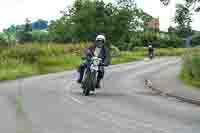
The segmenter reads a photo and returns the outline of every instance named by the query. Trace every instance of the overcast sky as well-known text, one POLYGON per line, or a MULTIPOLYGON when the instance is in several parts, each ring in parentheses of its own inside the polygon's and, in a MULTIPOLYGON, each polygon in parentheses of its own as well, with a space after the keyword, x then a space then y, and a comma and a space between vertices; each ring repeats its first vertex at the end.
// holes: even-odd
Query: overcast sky
MULTIPOLYGON (((12 24, 22 24, 27 16, 30 20, 34 21, 40 18, 48 20, 53 20, 58 18, 61 16, 60 11, 60 10, 64 10, 67 6, 72 4, 74 0, 1 0, 0 9, 0 31, 2 31, 2 29, 7 27, 11 25, 12 24)), ((146 12, 150 14, 155 17, 159 16, 160 20, 161 31, 162 30, 166 30, 169 26, 173 24, 171 20, 174 15, 176 2, 182 0, 172 0, 173 2, 168 7, 164 7, 164 6, 160 4, 160 0, 136 0, 139 7, 143 9, 146 12)), ((192 24, 193 29, 200 30, 200 14, 198 14, 193 17, 194 22, 192 24)), ((110 0, 106 0, 104 1, 108 1, 110 0)))

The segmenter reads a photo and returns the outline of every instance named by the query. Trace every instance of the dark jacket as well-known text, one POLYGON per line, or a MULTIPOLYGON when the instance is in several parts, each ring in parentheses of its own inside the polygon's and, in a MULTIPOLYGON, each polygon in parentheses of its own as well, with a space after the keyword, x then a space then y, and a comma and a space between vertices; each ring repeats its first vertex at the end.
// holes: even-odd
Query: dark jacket
POLYGON ((154 48, 148 48, 148 52, 150 53, 154 53, 154 48))
MULTIPOLYGON (((101 51, 99 55, 99 58, 101 58, 105 66, 106 64, 106 66, 110 65, 111 60, 110 59, 110 54, 109 49, 104 46, 101 51)), ((84 57, 91 58, 93 55, 94 57, 94 52, 96 47, 97 46, 93 45, 84 50, 84 57)))

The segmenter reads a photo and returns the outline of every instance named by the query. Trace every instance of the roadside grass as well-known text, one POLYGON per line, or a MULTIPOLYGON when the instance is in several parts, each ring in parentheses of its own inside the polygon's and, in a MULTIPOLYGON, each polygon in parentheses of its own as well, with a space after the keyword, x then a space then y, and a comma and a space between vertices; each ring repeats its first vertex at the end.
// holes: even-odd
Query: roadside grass
POLYGON ((200 49, 190 49, 192 50, 188 50, 183 57, 183 62, 182 69, 180 75, 180 79, 184 81, 186 84, 194 86, 198 88, 200 88, 200 49))
MULTIPOLYGON (((155 51, 155 56, 181 56, 185 53, 187 49, 183 48, 156 48, 155 51)), ((143 56, 147 57, 148 56, 148 52, 146 48, 139 48, 133 51, 135 54, 133 55, 138 56, 143 56)))
MULTIPOLYGON (((24 63, 18 64, 13 64, 10 62, 7 64, 2 65, 4 66, 0 66, 0 80, 14 80, 18 78, 28 77, 29 76, 45 74, 52 73, 60 72, 68 70, 72 70, 75 69, 80 65, 81 61, 80 57, 76 55, 67 55, 63 56, 47 57, 40 57, 37 62, 34 63, 36 64, 22 64, 24 63)), ((118 64, 125 63, 133 61, 137 61, 143 59, 143 57, 139 56, 129 56, 125 54, 121 54, 120 56, 112 58, 112 64, 118 64)))
POLYGON ((29 76, 36 75, 37 73, 36 71, 31 64, 14 64, 16 65, 15 67, 9 66, 9 64, 7 64, 7 65, 2 67, 1 65, 0 70, 0 80, 15 80, 15 79, 29 76))
MULTIPOLYGON (((83 49, 89 45, 88 43, 72 44, 58 44, 50 43, 48 44, 29 44, 19 45, 9 48, 0 48, 0 80, 14 80, 18 78, 26 77, 36 75, 60 72, 68 70, 76 69, 81 62, 80 56, 82 53, 83 49)), ((138 48, 133 51, 129 51, 125 52, 117 50, 117 48, 113 48, 111 52, 112 54, 112 60, 111 64, 118 64, 141 60, 146 57, 148 53, 146 48, 138 48)), ((176 49, 171 48, 167 49, 156 49, 156 56, 179 56, 184 53, 185 49, 176 49)))
POLYGON ((140 55, 137 55, 133 52, 121 52, 120 55, 112 57, 111 65, 112 63, 112 65, 126 63, 134 61, 138 61, 144 59, 144 56, 140 55))
POLYGON ((44 57, 40 58, 39 63, 37 65, 38 74, 44 74, 51 73, 60 72, 68 70, 71 70, 77 68, 81 61, 79 56, 75 55, 67 55, 63 56, 59 56, 48 58, 50 57, 44 57))
POLYGON ((113 58, 111 64, 113 65, 126 63, 136 61, 142 60, 144 58, 141 56, 129 57, 125 56, 121 56, 117 58, 113 58))
POLYGON ((184 84, 185 82, 186 84, 197 88, 198 89, 200 89, 200 81, 199 80, 195 80, 191 78, 186 70, 182 69, 181 71, 180 78, 183 82, 184 80, 184 84))
POLYGON ((80 59, 78 56, 72 55, 67 55, 69 56, 49 57, 42 57, 38 60, 39 61, 34 63, 36 64, 27 64, 23 63, 19 64, 13 64, 10 62, 7 64, 1 65, 0 68, 0 80, 14 80, 18 78, 22 78, 35 75, 46 74, 51 73, 60 72, 68 70, 73 70, 71 69, 77 68, 80 63, 80 59))

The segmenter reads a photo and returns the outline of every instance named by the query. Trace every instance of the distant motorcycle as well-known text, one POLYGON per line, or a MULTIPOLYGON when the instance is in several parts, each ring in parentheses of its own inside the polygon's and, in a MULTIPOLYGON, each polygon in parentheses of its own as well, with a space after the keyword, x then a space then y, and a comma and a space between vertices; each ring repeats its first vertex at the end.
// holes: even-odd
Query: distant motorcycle
POLYGON ((152 53, 149 54, 149 59, 153 60, 152 59, 154 58, 154 54, 152 53))
POLYGON ((150 46, 149 44, 148 49, 148 55, 150 60, 152 60, 154 57, 154 49, 151 44, 150 46))
POLYGON ((93 91, 94 92, 96 88, 97 78, 98 72, 101 68, 102 66, 103 68, 102 59, 97 57, 92 57, 88 64, 86 69, 85 70, 82 82, 83 95, 85 96, 89 96, 91 91, 93 91))

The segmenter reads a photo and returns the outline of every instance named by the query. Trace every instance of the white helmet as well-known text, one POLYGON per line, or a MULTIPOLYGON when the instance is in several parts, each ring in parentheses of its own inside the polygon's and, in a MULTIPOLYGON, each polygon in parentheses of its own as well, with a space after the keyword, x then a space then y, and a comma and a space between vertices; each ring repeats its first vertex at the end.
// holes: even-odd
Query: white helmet
POLYGON ((105 43, 106 39, 104 35, 99 35, 96 37, 96 41, 101 41, 102 39, 105 43))

